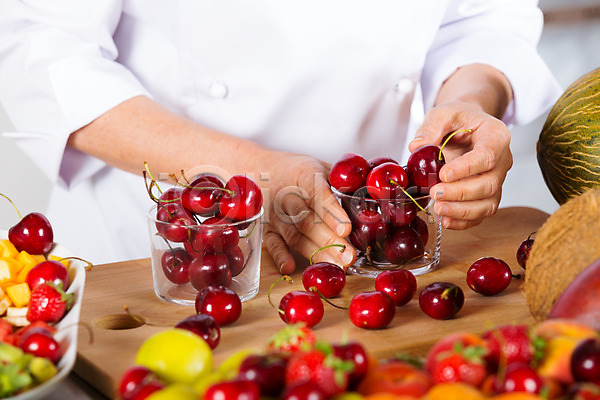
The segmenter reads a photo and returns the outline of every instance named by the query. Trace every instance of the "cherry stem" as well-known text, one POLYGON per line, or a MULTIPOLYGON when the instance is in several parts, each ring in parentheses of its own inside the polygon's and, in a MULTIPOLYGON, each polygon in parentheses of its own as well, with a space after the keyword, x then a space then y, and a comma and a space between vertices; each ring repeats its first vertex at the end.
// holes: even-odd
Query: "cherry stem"
POLYGON ((293 279, 288 275, 283 275, 282 277, 271 284, 267 293, 268 301, 272 307, 278 309, 280 313, 284 312, 277 307, 276 307, 272 301, 271 297, 271 293, 273 289, 276 284, 282 281, 287 281, 291 284, 293 284, 293 279))
POLYGON ((474 131, 470 129, 461 129, 453 132, 449 135, 443 143, 440 149, 438 157, 438 160, 441 160, 442 156, 442 151, 443 149, 452 137, 458 133, 463 133, 468 132, 466 133, 471 133, 474 131))
POLYGON ((453 286, 453 287, 448 288, 443 291, 440 297, 445 300, 445 299, 449 298, 449 297, 452 293, 457 291, 457 287, 453 286))
POLYGON ((321 293, 316 287, 312 286, 309 289, 310 292, 313 292, 319 295, 325 302, 334 307, 339 309, 348 310, 348 308, 346 307, 341 306, 337 305, 332 302, 321 293))
POLYGON ((309 259, 309 264, 312 265, 313 263, 313 257, 319 252, 328 248, 333 247, 340 247, 340 253, 342 253, 345 251, 346 247, 345 245, 339 244, 331 244, 322 247, 314 251, 311 255, 309 259))
POLYGON ((403 188, 403 186, 398 183, 394 180, 390 178, 389 182, 394 185, 401 189, 404 194, 422 211, 427 215, 430 215, 430 212, 426 210, 403 188))
POLYGON ((239 237, 242 239, 250 237, 254 231, 257 225, 257 224, 256 220, 252 225, 252 227, 250 231, 244 235, 239 237))
POLYGON ((153 182, 161 195, 163 192, 159 186, 155 179, 150 171, 148 163, 145 160, 144 162, 144 166, 145 170, 150 178, 151 178, 151 181, 153 182))
POLYGON ((124 309, 126 313, 129 316, 135 321, 143 325, 146 325, 147 323, 147 322, 144 318, 132 313, 127 305, 124 305, 124 309))
POLYGON ((513 276, 511 277, 518 280, 521 279, 522 275, 520 274, 511 274, 513 276))
POLYGON ((92 271, 90 270, 94 267, 93 263, 87 260, 83 259, 79 257, 74 256, 70 256, 68 257, 64 257, 59 259, 58 261, 69 260, 73 259, 76 260, 81 261, 87 264, 86 268, 84 269, 87 271, 92 271))
POLYGON ((11 203, 15 210, 20 220, 21 218, 22 220, 22 216, 18 209, 12 200, 7 196, 1 193, 0 192, 0 196, 4 197, 6 199, 11 203))

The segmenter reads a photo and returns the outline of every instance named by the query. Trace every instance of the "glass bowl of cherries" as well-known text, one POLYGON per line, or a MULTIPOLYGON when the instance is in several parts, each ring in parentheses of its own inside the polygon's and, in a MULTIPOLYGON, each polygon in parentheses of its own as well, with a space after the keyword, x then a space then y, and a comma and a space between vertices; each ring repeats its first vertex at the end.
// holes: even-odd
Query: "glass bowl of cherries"
POLYGON ((223 286, 234 290, 243 302, 253 298, 259 291, 263 212, 261 190, 252 179, 244 175, 236 175, 225 181, 215 174, 198 174, 186 184, 178 184, 156 194, 156 182, 152 179, 147 190, 156 204, 149 210, 147 217, 151 246, 151 258, 155 293, 160 299, 179 304, 193 306, 199 291, 208 286, 223 286))
POLYGON ((444 162, 439 146, 424 146, 411 154, 406 166, 402 166, 389 157, 378 157, 368 160, 356 153, 346 153, 331 167, 329 181, 334 194, 346 212, 352 224, 351 234, 348 239, 357 251, 357 261, 347 270, 351 273, 375 278, 383 270, 402 269, 410 270, 414 275, 422 275, 435 269, 439 265, 441 236, 441 219, 435 212, 433 207, 434 201, 429 195, 429 189, 439 181, 438 172, 444 162))

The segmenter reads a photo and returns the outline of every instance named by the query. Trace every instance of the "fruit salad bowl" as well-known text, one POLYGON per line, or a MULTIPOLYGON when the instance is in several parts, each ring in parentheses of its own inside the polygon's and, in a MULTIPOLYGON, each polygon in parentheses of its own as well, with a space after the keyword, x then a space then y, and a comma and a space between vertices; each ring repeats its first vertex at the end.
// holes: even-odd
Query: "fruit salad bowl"
POLYGON ((194 306, 198 292, 208 286, 222 286, 230 288, 239 296, 241 301, 246 301, 254 297, 259 291, 262 236, 263 209, 246 220, 232 221, 216 216, 205 218, 194 217, 194 220, 175 219, 168 222, 160 218, 161 205, 151 207, 147 215, 151 248, 151 259, 155 294, 165 301, 188 306, 194 306))
MULTIPOLYGON (((54 325, 56 331, 53 336, 59 342, 62 355, 57 365, 58 373, 47 381, 15 396, 9 397, 9 399, 18 400, 40 399, 44 398, 55 389, 60 382, 66 378, 73 368, 75 363, 77 352, 77 343, 80 314, 85 281, 86 271, 88 264, 82 260, 74 258, 69 260, 69 285, 66 293, 74 293, 74 301, 71 307, 60 321, 54 325)), ((56 242, 48 253, 61 258, 72 257, 76 256, 71 251, 56 242)), ((8 232, 4 230, 0 230, 0 239, 8 239, 8 232)))
POLYGON ((402 269, 409 270, 416 276, 430 272, 438 266, 440 255, 441 231, 441 220, 434 210, 434 202, 429 195, 421 195, 417 193, 400 192, 392 199, 372 199, 366 187, 362 187, 352 194, 343 193, 335 188, 330 188, 348 215, 352 224, 352 229, 349 240, 357 251, 357 261, 347 270, 351 273, 364 276, 375 277, 385 270, 402 269))

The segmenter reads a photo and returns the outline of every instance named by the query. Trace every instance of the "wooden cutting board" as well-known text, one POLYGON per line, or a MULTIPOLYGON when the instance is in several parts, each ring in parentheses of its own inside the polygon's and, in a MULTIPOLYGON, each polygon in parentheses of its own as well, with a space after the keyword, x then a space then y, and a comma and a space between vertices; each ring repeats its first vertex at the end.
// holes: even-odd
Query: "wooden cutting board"
MULTIPOLYGON (((451 332, 464 331, 480 333, 496 325, 511 323, 534 323, 520 288, 522 280, 514 280, 506 291, 494 297, 485 297, 471 291, 466 284, 465 273, 472 262, 483 256, 495 256, 507 262, 515 274, 525 272, 517 264, 515 256, 519 244, 542 225, 549 215, 537 209, 514 207, 499 210, 495 216, 487 219, 480 225, 465 231, 444 231, 442 236, 441 259, 438 270, 418 278, 418 292, 429 283, 436 281, 451 281, 461 286, 465 294, 465 306, 454 319, 442 321, 430 319, 420 309, 416 298, 406 305, 397 309, 396 316, 388 328, 380 330, 364 330, 351 325, 346 311, 325 305, 325 318, 314 328, 317 337, 324 340, 340 341, 343 335, 361 342, 374 357, 384 358, 400 350, 423 355, 436 340, 451 332)), ((173 325, 195 312, 193 308, 166 303, 155 296, 153 289, 150 259, 130 261, 95 266, 87 275, 80 320, 91 327, 93 334, 92 344, 87 329, 79 329, 78 357, 74 372, 107 396, 113 399, 117 382, 124 371, 133 364, 137 350, 144 340, 153 334, 173 325), (135 327, 133 321, 125 311, 126 305, 133 314, 144 317, 148 324, 135 327)), ((285 325, 268 302, 267 293, 270 285, 280 277, 267 251, 263 249, 260 291, 257 297, 243 304, 243 315, 235 324, 221 329, 221 341, 214 354, 216 364, 238 350, 248 348, 262 348, 270 337, 285 325)), ((345 291, 335 302, 347 304, 352 295, 361 291, 373 290, 373 279, 349 275, 345 291)), ((293 276, 295 283, 291 285, 282 282, 275 286, 271 296, 275 303, 288 291, 302 288, 300 273, 306 262, 293 276)))

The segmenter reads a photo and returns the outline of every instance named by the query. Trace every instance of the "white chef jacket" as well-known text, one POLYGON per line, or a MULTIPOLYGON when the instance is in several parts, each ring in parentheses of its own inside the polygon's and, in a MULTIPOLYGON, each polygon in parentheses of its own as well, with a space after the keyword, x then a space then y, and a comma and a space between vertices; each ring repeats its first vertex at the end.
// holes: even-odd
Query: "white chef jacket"
POLYGON ((66 146, 68 135, 132 96, 146 95, 175 112, 208 127, 257 142, 274 149, 306 153, 330 162, 350 150, 368 157, 384 155, 406 160, 407 144, 414 130, 409 129, 411 106, 418 90, 425 110, 431 107, 442 82, 461 65, 486 62, 502 71, 511 82, 515 99, 503 119, 508 123, 527 123, 551 107, 561 91, 535 48, 543 26, 541 13, 534 0, 421 0, 417 1, 295 0, 1 0, 0 5, 0 100, 17 132, 6 132, 43 170, 54 183, 47 214, 54 228, 56 240, 84 258, 100 263, 150 256, 146 214, 151 204, 142 177, 122 171, 66 146))

